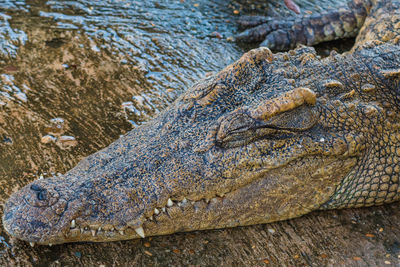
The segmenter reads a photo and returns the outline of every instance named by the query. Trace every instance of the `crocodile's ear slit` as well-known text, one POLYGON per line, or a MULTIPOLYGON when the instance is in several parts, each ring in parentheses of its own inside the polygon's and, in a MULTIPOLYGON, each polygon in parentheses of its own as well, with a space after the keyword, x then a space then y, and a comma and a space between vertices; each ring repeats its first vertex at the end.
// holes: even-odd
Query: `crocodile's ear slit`
POLYGON ((250 112, 251 117, 262 120, 267 120, 272 117, 280 113, 294 109, 305 104, 311 105, 315 105, 316 101, 316 93, 310 89, 303 87, 299 87, 287 92, 284 94, 273 99, 268 100, 264 102, 258 107, 250 112))

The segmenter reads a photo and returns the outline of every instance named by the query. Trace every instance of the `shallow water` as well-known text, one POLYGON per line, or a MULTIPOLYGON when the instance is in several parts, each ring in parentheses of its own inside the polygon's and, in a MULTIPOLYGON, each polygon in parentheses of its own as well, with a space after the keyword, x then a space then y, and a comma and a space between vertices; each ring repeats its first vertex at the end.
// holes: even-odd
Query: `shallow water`
MULTIPOLYGON (((242 14, 291 15, 279 1, 178 0, 114 1, 10 1, 1 0, 0 6, 0 199, 1 204, 13 192, 40 176, 46 177, 67 171, 85 156, 105 147, 120 135, 155 116, 195 81, 209 72, 217 71, 241 56, 248 47, 242 47, 226 40, 237 32, 234 10, 238 10, 242 14)), ((8 239, 0 222, 0 265, 26 264, 47 265, 95 263, 113 265, 113 257, 126 242, 120 242, 110 251, 104 252, 107 245, 102 244, 80 245, 74 244, 49 248, 30 248, 23 242, 8 239)), ((317 0, 298 3, 303 10, 318 11, 331 5, 336 6, 345 1, 317 0)), ((127 253, 126 262, 135 258, 132 254, 127 253)), ((139 241, 132 241, 129 246, 134 246, 139 241)), ((157 264, 163 264, 159 258, 157 264)))

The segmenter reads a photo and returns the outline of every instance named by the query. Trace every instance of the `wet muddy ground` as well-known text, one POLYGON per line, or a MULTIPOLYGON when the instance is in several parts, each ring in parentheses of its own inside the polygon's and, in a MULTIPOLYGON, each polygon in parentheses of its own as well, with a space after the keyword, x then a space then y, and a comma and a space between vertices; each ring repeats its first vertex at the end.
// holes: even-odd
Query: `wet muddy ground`
MULTIPOLYGON (((84 157, 106 146, 121 135, 155 116, 195 81, 209 72, 217 71, 236 59, 249 48, 228 41, 237 31, 235 20, 239 14, 291 15, 279 0, 271 1, 188 0, 138 1, 119 0, 107 1, 15 1, 1 0, 0 5, 0 203, 4 202, 10 194, 35 179, 64 173, 84 157)), ((231 229, 177 234, 169 236, 121 242, 94 244, 69 244, 50 247, 44 246, 31 247, 25 242, 10 239, 4 231, 0 221, 0 266, 188 266, 263 266, 267 264, 289 266, 335 266, 400 265, 399 203, 387 206, 365 209, 314 213, 299 219, 278 223, 231 229)), ((337 6, 343 1, 298 1, 302 9, 316 12, 329 6, 337 6)), ((321 54, 332 48, 320 46, 321 54)), ((341 42, 332 45, 343 46, 341 42)))

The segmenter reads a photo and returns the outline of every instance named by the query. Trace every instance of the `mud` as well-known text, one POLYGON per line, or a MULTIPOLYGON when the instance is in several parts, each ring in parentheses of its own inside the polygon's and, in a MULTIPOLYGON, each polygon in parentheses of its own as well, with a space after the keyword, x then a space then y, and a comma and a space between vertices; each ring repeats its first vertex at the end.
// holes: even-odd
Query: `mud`
MULTIPOLYGON (((228 41, 237 31, 235 10, 242 14, 290 15, 281 1, 178 0, 154 1, 45 1, 33 0, 19 1, 3 0, 0 4, 0 203, 4 202, 10 194, 35 179, 64 173, 84 157, 106 146, 121 135, 155 116, 195 81, 209 72, 217 71, 238 58, 247 48, 228 41)), ((0 266, 181 266, 263 266, 268 264, 272 266, 375 265, 398 265, 400 252, 398 203, 389 206, 367 209, 315 213, 305 217, 287 222, 232 229, 178 234, 149 239, 97 244, 71 244, 48 247, 39 246, 32 248, 26 243, 8 238, 0 223, 0 266)), ((336 6, 344 1, 297 1, 302 10, 316 12, 331 5, 336 6)), ((334 46, 343 46, 341 41, 328 47, 321 45, 320 50, 323 55, 334 46)))

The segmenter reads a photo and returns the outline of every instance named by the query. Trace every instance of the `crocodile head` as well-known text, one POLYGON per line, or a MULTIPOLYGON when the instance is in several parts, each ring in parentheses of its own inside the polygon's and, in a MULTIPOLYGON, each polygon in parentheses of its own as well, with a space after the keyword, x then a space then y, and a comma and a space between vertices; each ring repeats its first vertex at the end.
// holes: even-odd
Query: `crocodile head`
MULTIPOLYGON (((395 200, 391 187, 394 182, 379 182, 378 189, 370 187, 376 174, 363 166, 374 160, 375 148, 385 135, 382 125, 393 120, 385 113, 380 99, 372 93, 377 87, 370 72, 353 69, 364 66, 350 56, 345 60, 340 54, 320 61, 312 48, 301 48, 289 53, 273 54, 265 47, 247 52, 242 58, 218 73, 201 80, 155 119, 133 130, 106 148, 88 157, 63 176, 35 181, 13 194, 5 204, 3 223, 8 233, 20 239, 41 244, 52 244, 81 241, 110 241, 136 238, 151 235, 160 235, 183 231, 220 228, 263 223, 297 217, 316 209, 355 206, 367 206, 395 200), (377 196, 381 190, 387 193, 383 198, 377 196), (363 194, 366 190, 374 195, 363 194), (346 80, 351 73, 356 74, 346 80), (362 82, 363 86, 354 85, 362 82)), ((368 57, 375 58, 371 51, 368 57)), ((390 149, 386 153, 397 152, 390 149)))

